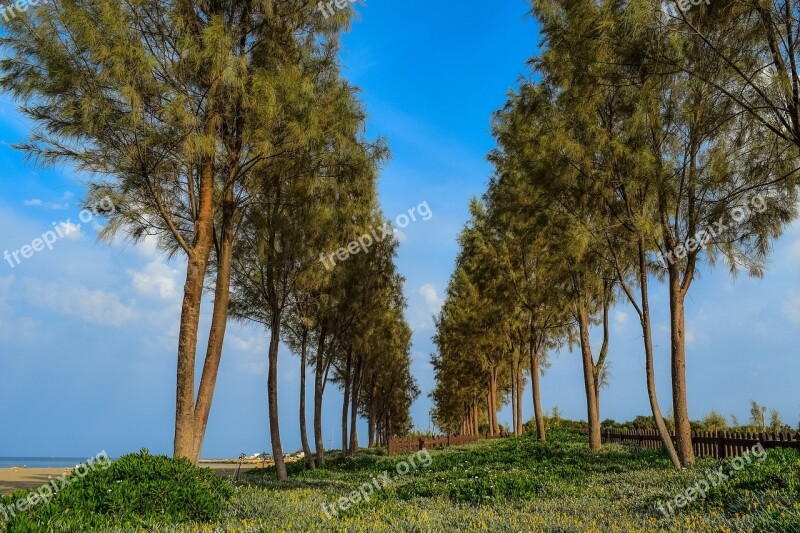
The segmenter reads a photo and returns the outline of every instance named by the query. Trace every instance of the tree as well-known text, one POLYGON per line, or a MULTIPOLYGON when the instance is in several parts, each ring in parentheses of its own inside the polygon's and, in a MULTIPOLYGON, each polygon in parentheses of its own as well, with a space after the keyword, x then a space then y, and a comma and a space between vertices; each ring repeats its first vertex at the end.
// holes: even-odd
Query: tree
POLYGON ((766 430, 766 414, 767 408, 758 404, 755 400, 751 401, 750 418, 750 425, 760 428, 764 431, 766 430))
POLYGON ((702 419, 701 423, 704 429, 705 430, 714 432, 719 431, 723 431, 727 429, 727 423, 724 416, 713 410, 702 419))
POLYGON ((770 411, 770 421, 769 425, 773 433, 780 433, 784 425, 781 419, 778 411, 774 409, 770 411))
POLYGON ((120 230, 136 241, 152 235, 169 255, 184 254, 187 266, 179 332, 174 455, 197 460, 200 454, 217 375, 226 326, 232 250, 241 213, 243 185, 253 165, 269 155, 270 145, 248 143, 265 119, 276 115, 285 100, 263 96, 288 94, 297 89, 294 60, 310 48, 328 48, 345 19, 342 15, 325 22, 307 9, 306 0, 286 1, 279 6, 261 1, 240 3, 168 1, 127 3, 105 0, 43 5, 10 21, 2 41, 10 53, 2 62, 2 87, 24 103, 23 111, 36 122, 31 141, 18 147, 42 163, 64 162, 100 178, 90 180, 87 204, 97 197, 111 196, 116 207, 102 236, 111 239, 120 230), (205 277, 211 273, 212 254, 216 259, 215 300, 208 346, 199 390, 195 399, 195 365, 199 319, 205 277))

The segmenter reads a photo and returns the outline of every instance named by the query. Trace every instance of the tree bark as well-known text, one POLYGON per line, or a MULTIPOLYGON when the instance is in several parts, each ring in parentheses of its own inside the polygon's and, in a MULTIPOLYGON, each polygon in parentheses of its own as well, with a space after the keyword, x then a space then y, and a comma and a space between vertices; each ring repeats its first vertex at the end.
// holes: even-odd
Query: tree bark
POLYGON ((235 226, 236 208, 233 197, 233 187, 228 187, 224 193, 223 216, 217 270, 214 302, 210 329, 204 366, 194 411, 194 461, 196 465, 200 458, 217 380, 228 319, 233 245, 235 234, 235 226))
POLYGON ((597 397, 595 389, 594 365, 589 336, 589 319, 585 301, 581 297, 578 304, 579 308, 578 318, 580 333, 580 339, 585 386, 585 390, 587 399, 587 412, 589 427, 589 443, 592 451, 598 451, 602 447, 599 415, 597 404, 597 397))
POLYGON ((493 422, 493 435, 500 435, 500 429, 498 420, 497 415, 498 404, 497 397, 497 372, 496 368, 492 368, 491 375, 492 401, 492 407, 491 411, 493 422))
POLYGON ((686 378, 685 325, 685 294, 682 288, 678 271, 674 265, 670 265, 669 272, 669 290, 671 329, 671 361, 673 404, 677 450, 681 463, 685 467, 693 466, 695 460, 695 456, 692 443, 691 429, 688 412, 686 378))
POLYGON ((270 434, 272 443, 273 457, 277 476, 279 480, 284 481, 288 479, 287 471, 283 455, 280 433, 277 383, 278 361, 278 350, 280 342, 281 314, 279 310, 273 308, 270 330, 268 383, 269 418, 270 434))
POLYGON ((490 436, 494 434, 492 412, 492 397, 491 386, 490 384, 487 394, 487 419, 488 427, 487 432, 490 436))
POLYGON ((195 422, 194 418, 195 404, 195 363, 200 313, 204 281, 213 241, 213 191, 214 165, 213 161, 206 161, 202 167, 199 191, 199 206, 195 223, 195 233, 192 251, 188 258, 179 331, 177 366, 175 434, 174 439, 174 456, 193 460, 195 453, 195 422))
POLYGON ((479 435, 479 425, 480 427, 479 418, 479 410, 478 401, 477 397, 473 396, 473 435, 479 435))
POLYGON ((375 387, 373 387, 369 403, 368 430, 368 447, 371 448, 375 445, 376 418, 375 407, 375 396, 377 395, 377 391, 375 387))
POLYGON ((540 395, 540 357, 533 332, 531 332, 529 343, 530 355, 530 365, 532 394, 533 398, 534 414, 537 432, 537 440, 541 442, 546 442, 546 430, 543 417, 540 395))
POLYGON ((654 369, 654 361, 651 318, 649 303, 649 285, 647 271, 647 262, 644 242, 644 238, 640 235, 638 244, 639 260, 639 282, 641 294, 641 323, 643 334, 646 362, 646 375, 648 395, 656 427, 663 445, 675 467, 681 469, 681 464, 668 429, 664 421, 658 400, 654 369))
POLYGON ((358 447, 357 421, 358 419, 358 407, 361 385, 361 373, 363 366, 363 355, 359 355, 356 359, 356 365, 353 374, 353 383, 351 393, 350 429, 348 454, 354 454, 358 447))
POLYGON ((515 435, 519 436, 524 433, 524 421, 522 413, 522 398, 524 386, 524 380, 522 370, 522 350, 519 353, 517 368, 517 377, 516 375, 517 383, 516 393, 517 413, 517 422, 518 426, 515 430, 515 435))
POLYGON ((324 327, 320 334, 315 363, 315 384, 314 407, 314 429, 316 456, 316 464, 318 468, 324 467, 324 448, 322 430, 322 412, 323 384, 323 378, 325 362, 324 359, 326 332, 324 327))
POLYGON ((511 392, 511 396, 510 401, 512 409, 512 431, 517 434, 518 423, 518 419, 516 397, 516 389, 517 385, 516 380, 516 357, 515 350, 511 349, 511 370, 510 374, 511 392))
POLYGON ((352 376, 351 367, 352 347, 348 350, 344 376, 344 392, 341 424, 342 454, 347 455, 348 449, 348 411, 350 403, 351 383, 352 376))
POLYGON ((305 463, 307 469, 315 469, 315 460, 310 448, 308 437, 306 414, 306 380, 308 341, 308 330, 304 325, 301 340, 301 363, 300 386, 300 396, 299 417, 301 440, 305 463))

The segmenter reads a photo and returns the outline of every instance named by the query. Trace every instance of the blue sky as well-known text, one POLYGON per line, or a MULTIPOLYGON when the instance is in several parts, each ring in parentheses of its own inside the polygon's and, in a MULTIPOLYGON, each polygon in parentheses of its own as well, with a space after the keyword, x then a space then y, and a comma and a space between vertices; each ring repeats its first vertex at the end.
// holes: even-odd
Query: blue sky
MULTIPOLYGON (((96 243, 92 220, 13 268, 0 261, 0 405, 4 405, 0 456, 90 456, 104 449, 114 456, 144 447, 169 454, 172 444, 176 342, 183 264, 166 261, 149 246, 96 243)), ((344 40, 345 75, 362 89, 362 98, 370 114, 369 135, 387 137, 394 156, 381 175, 380 191, 384 213, 392 218, 426 201, 434 217, 405 227, 397 265, 407 280, 408 320, 414 330, 413 370, 423 393, 412 409, 417 426, 427 429, 433 374, 428 359, 433 350, 433 314, 437 312, 457 253, 456 237, 467 218, 468 199, 484 191, 491 169, 484 157, 494 144, 489 132, 491 113, 501 106, 539 44, 535 21, 528 17, 525 0, 508 0, 499 4, 469 0, 455 6, 411 0, 400 2, 368 2, 357 8, 361 15, 344 40)), ((702 272, 687 301, 689 401, 691 417, 698 418, 712 409, 746 420, 751 398, 778 410, 794 426, 800 417, 796 380, 800 372, 800 226, 795 225, 776 244, 765 280, 731 279, 725 270, 702 272)), ((4 95, 0 99, 0 161, 6 177, 0 183, 0 252, 17 250, 61 222, 79 223, 80 178, 67 169, 36 169, 8 145, 25 138, 29 127, 4 95)), ((220 457, 270 450, 266 393, 266 333, 257 328, 233 323, 228 335, 203 456, 220 457)), ((639 327, 630 308, 621 304, 613 313, 610 387, 601 393, 602 418, 628 419, 648 411, 639 327)), ((566 417, 586 418, 579 355, 566 352, 551 355, 552 365, 541 384, 544 406, 558 405, 566 417)), ((296 358, 283 348, 280 360, 280 406, 284 449, 300 448, 297 418, 299 369, 296 358)), ((653 295, 658 382, 663 407, 669 407, 668 323, 666 289, 656 284, 653 295)), ((329 387, 323 424, 326 444, 340 442, 341 394, 329 387)), ((524 417, 532 414, 529 389, 525 396, 524 417)), ((503 410, 500 420, 508 424, 511 412, 503 410)), ((202 319, 207 327, 210 310, 205 308, 202 319)), ((362 441, 367 428, 360 422, 362 441)))

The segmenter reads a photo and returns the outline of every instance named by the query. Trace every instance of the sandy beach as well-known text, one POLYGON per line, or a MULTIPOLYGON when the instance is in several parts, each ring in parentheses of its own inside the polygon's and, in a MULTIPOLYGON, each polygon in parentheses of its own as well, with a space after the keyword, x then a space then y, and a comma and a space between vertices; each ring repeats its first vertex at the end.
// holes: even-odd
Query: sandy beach
POLYGON ((0 469, 0 493, 5 494, 9 494, 15 491, 37 488, 48 483, 51 478, 56 478, 65 473, 68 473, 73 469, 69 468, 30 468, 17 467, 13 468, 4 468, 0 469))

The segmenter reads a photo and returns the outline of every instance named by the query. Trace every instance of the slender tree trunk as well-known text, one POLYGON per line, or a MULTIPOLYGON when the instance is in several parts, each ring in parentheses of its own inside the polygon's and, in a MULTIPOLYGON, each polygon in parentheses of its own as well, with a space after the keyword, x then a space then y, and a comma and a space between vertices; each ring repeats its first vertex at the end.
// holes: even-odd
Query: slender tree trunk
POLYGON ((323 378, 325 362, 324 358, 326 334, 324 327, 320 334, 315 363, 315 384, 314 407, 314 430, 316 454, 316 464, 318 468, 324 467, 324 447, 322 431, 322 414, 323 384, 323 378))
POLYGON ((217 380, 228 319, 233 245, 235 234, 236 207, 234 201, 232 187, 226 187, 223 215, 213 310, 205 361, 194 411, 194 461, 196 465, 200 458, 217 380))
POLYGON ((600 414, 600 392, 601 386, 599 373, 600 369, 599 367, 595 367, 594 378, 594 387, 595 401, 596 419, 598 420, 598 424, 602 420, 600 414))
POLYGON ((478 398, 473 395, 473 435, 479 435, 479 425, 480 427, 479 418, 479 411, 478 398))
POLYGON ((211 160, 203 165, 201 172, 198 209, 193 246, 187 262, 187 270, 180 321, 177 364, 176 405, 176 413, 174 445, 174 456, 193 460, 195 455, 195 422, 194 418, 195 404, 195 363, 200 312, 204 281, 213 240, 213 192, 214 164, 211 160))
POLYGON ((281 315, 280 310, 274 309, 272 311, 273 316, 270 328, 268 383, 269 417, 270 433, 272 444, 273 455, 277 476, 279 480, 284 481, 288 479, 288 476, 283 454, 280 435, 277 382, 278 366, 278 352, 280 341, 281 315))
POLYGON ((492 402, 493 404, 492 397, 491 386, 490 384, 487 393, 487 419, 488 427, 487 431, 489 435, 493 435, 494 433, 492 411, 492 402))
POLYGON ((306 380, 308 341, 308 330, 303 326, 301 342, 301 363, 300 386, 300 396, 299 417, 301 441, 306 468, 311 469, 315 469, 315 461, 310 448, 308 437, 306 414, 306 380))
POLYGON ((537 432, 537 440, 541 442, 546 442, 546 430, 542 410, 540 395, 540 358, 533 332, 532 331, 529 340, 530 362, 531 382, 535 420, 537 432))
POLYGON ((344 376, 344 392, 342 414, 341 425, 342 437, 342 453, 347 456, 348 448, 348 411, 350 404, 351 383, 352 377, 351 367, 352 347, 348 350, 344 376))
POLYGON ((639 282, 641 294, 641 323, 643 334, 646 362, 646 374, 648 395, 656 427, 663 445, 675 467, 681 469, 681 464, 668 429, 664 421, 658 400, 654 368, 654 361, 651 320, 649 301, 649 286, 644 238, 639 236, 639 282))
POLYGON ((516 351, 512 347, 511 352, 511 430, 515 436, 518 436, 519 424, 519 406, 517 402, 517 356, 516 351))
POLYGON ((695 461, 688 410, 686 379, 685 326, 685 310, 684 293, 682 289, 677 269, 674 265, 670 265, 669 272, 669 288, 671 329, 672 381, 673 404, 677 450, 681 462, 684 467, 692 466, 695 461))
POLYGON ((524 421, 522 413, 522 399, 524 387, 524 380, 522 370, 522 352, 520 350, 517 367, 517 377, 516 375, 517 383, 516 392, 517 414, 517 422, 518 426, 515 430, 515 434, 519 436, 524 433, 524 421))
POLYGON ((361 385, 361 373, 363 365, 363 355, 359 355, 356 360, 356 365, 353 374, 353 384, 351 394, 351 410, 349 447, 348 451, 351 455, 357 450, 358 444, 357 423, 358 411, 358 407, 361 385))
POLYGON ((368 447, 371 448, 375 445, 375 410, 374 399, 377 393, 375 387, 373 387, 369 402, 368 429, 368 447))
POLYGON ((493 435, 500 435, 500 429, 498 420, 497 415, 498 404, 497 391, 497 370, 492 367, 491 376, 492 402, 492 407, 491 411, 493 422, 493 435))
POLYGON ((586 395, 587 399, 587 412, 589 427, 589 440, 591 451, 599 451, 602 445, 601 438, 600 423, 598 414, 597 399, 595 388, 594 365, 589 338, 589 319, 585 301, 581 298, 579 302, 579 316, 580 338, 586 395))

